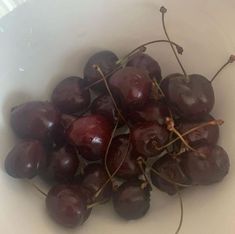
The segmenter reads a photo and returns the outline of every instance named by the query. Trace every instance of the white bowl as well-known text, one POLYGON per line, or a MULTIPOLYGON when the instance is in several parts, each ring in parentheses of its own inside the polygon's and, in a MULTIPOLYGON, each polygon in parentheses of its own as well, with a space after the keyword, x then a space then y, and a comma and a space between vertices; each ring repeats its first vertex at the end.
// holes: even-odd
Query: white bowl
MULTIPOLYGON (((149 40, 165 38, 161 26, 161 16, 158 10, 163 3, 168 9, 166 24, 173 40, 181 44, 184 48, 183 62, 188 72, 193 73, 200 73, 210 78, 214 73, 226 60, 231 53, 235 53, 235 33, 234 29, 235 15, 235 0, 196 0, 121 0, 45 0, 33 1, 27 2, 0 19, 0 105, 1 109, 0 122, 1 161, 0 180, 0 225, 1 233, 8 234, 66 234, 70 233, 91 234, 104 234, 108 233, 117 234, 157 234, 170 234, 174 233, 179 221, 180 210, 177 197, 171 197, 159 191, 152 192, 150 211, 144 218, 137 221, 124 222, 114 214, 111 204, 96 208, 88 221, 81 227, 75 230, 67 230, 53 223, 46 214, 43 197, 25 182, 18 181, 7 176, 3 168, 3 164, 5 156, 13 144, 13 137, 9 124, 9 111, 12 106, 31 100, 48 98, 55 83, 69 75, 82 75, 83 66, 90 55, 102 49, 109 49, 121 56, 140 44, 149 40)), ((235 64, 227 68, 223 73, 214 83, 216 98, 216 105, 213 112, 216 117, 225 119, 225 123, 221 130, 221 137, 220 144, 227 150, 231 160, 231 169, 229 174, 222 183, 206 187, 199 187, 184 191, 183 196, 185 213, 181 234, 235 234, 235 201, 234 197, 235 189, 234 184, 235 174, 233 154, 235 149, 235 112, 233 108, 235 101, 235 64)), ((165 75, 173 72, 180 71, 169 45, 162 44, 149 47, 149 51, 159 62, 165 75)))

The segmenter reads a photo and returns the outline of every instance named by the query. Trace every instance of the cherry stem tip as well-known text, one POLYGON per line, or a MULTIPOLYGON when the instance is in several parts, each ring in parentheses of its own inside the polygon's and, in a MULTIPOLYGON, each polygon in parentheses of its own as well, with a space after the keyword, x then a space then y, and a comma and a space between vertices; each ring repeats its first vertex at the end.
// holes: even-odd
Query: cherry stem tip
POLYGON ((160 12, 164 14, 167 12, 167 7, 166 9, 163 5, 160 9, 160 12))

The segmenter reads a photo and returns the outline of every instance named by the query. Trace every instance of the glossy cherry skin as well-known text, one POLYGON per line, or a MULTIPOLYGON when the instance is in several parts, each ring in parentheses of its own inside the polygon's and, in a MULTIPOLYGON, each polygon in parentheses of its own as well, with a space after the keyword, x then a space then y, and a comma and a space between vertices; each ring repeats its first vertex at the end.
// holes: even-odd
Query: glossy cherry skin
POLYGON ((71 114, 80 112, 87 108, 90 102, 90 92, 84 88, 84 80, 78 77, 68 77, 60 82, 54 89, 52 94, 51 99, 54 105, 63 113, 71 114))
POLYGON ((141 188, 141 182, 139 181, 127 181, 122 184, 113 195, 113 206, 115 211, 116 211, 119 216, 127 220, 133 220, 141 218, 146 214, 150 207, 150 191, 148 187, 144 188, 141 188))
POLYGON ((10 118, 11 125, 14 131, 19 137, 24 138, 31 138, 40 140, 44 142, 50 138, 50 135, 55 128, 60 122, 60 114, 51 103, 47 102, 34 101, 32 102, 28 102, 12 109, 11 113, 10 118))
POLYGON ((100 115, 91 115, 85 116, 80 118, 73 122, 69 129, 67 131, 67 135, 70 142, 78 147, 79 152, 81 156, 88 160, 93 161, 101 160, 104 156, 112 133, 112 126, 110 122, 106 120, 106 118, 100 115))
POLYGON ((209 80, 202 76, 197 74, 189 75, 189 80, 187 81, 183 75, 173 74, 163 80, 161 84, 161 88, 165 95, 167 100, 171 107, 177 114, 183 118, 190 120, 194 119, 195 120, 199 120, 203 118, 209 114, 212 109, 214 105, 215 99, 213 88, 209 80))
POLYGON ((230 164, 229 159, 227 154, 223 148, 217 145, 212 145, 204 144, 196 147, 195 148, 198 152, 189 151, 184 153, 181 157, 182 159, 180 165, 185 174, 189 177, 193 184, 200 185, 208 185, 213 183, 220 182, 227 174, 229 170, 230 164))
POLYGON ((67 145, 59 149, 54 150, 48 154, 48 165, 46 171, 46 176, 49 180, 58 182, 63 183, 67 182, 72 181, 74 177, 77 172, 79 165, 79 161, 75 148, 71 146, 67 145))
POLYGON ((142 107, 138 109, 130 111, 127 116, 130 123, 135 124, 146 122, 156 122, 160 125, 165 125, 166 119, 166 118, 170 116, 169 110, 166 104, 162 100, 156 101, 151 100, 142 107))
POLYGON ((136 55, 138 56, 134 56, 131 60, 127 61, 129 62, 125 65, 128 66, 139 68, 146 71, 149 75, 151 79, 155 79, 159 84, 162 79, 161 70, 161 69, 157 61, 147 54, 144 53, 140 54, 136 55))
POLYGON ((82 192, 78 192, 80 191, 72 186, 66 185, 58 185, 51 188, 46 198, 46 204, 47 210, 49 214, 53 219, 53 220, 62 225, 69 228, 73 228, 78 226, 84 223, 87 219, 90 214, 90 210, 88 209, 87 208, 87 201, 82 192))
POLYGON ((11 176, 15 178, 26 178, 30 179, 36 176, 37 175, 45 168, 46 164, 47 155, 45 150, 42 144, 37 140, 23 140, 20 142, 10 151, 5 160, 5 169, 7 173, 11 176))
POLYGON ((111 182, 107 183, 107 184, 102 190, 98 196, 96 196, 96 194, 108 180, 109 179, 108 175, 105 170, 105 169, 101 164, 95 163, 94 164, 90 164, 86 166, 84 170, 84 174, 82 176, 81 186, 89 190, 92 196, 92 201, 95 202, 104 202, 108 201, 111 197, 112 193, 112 186, 111 182))
POLYGON ((120 106, 124 109, 133 109, 144 105, 148 100, 151 94, 152 84, 152 82, 148 74, 144 71, 140 69, 132 67, 126 67, 122 69, 121 69, 114 74, 109 80, 109 86, 112 92, 112 93, 120 106))
POLYGON ((67 141, 64 126, 63 128, 62 124, 58 124, 50 133, 47 138, 47 140, 43 142, 45 147, 50 151, 56 149, 58 149, 62 147, 67 144, 67 141))
POLYGON ((127 179, 136 178, 143 173, 141 171, 137 161, 138 157, 145 158, 144 156, 136 152, 131 144, 130 145, 128 149, 129 135, 127 134, 125 135, 120 135, 114 138, 109 149, 109 151, 107 159, 107 165, 110 172, 112 174, 119 168, 118 173, 117 171, 116 176, 123 179, 127 179), (125 160, 123 161, 124 156, 125 160))
POLYGON ((165 128, 167 127, 159 125, 155 122, 147 122, 136 125, 132 128, 130 132, 131 136, 131 141, 135 150, 139 153, 146 156, 147 157, 152 157, 156 156, 162 152, 164 150, 158 150, 157 147, 159 148, 163 146, 167 143, 169 136, 169 131, 165 128))
POLYGON ((176 159, 172 157, 169 155, 164 155, 164 156, 155 162, 152 166, 153 169, 162 175, 162 178, 158 175, 152 170, 150 171, 152 184, 162 191, 168 193, 169 195, 173 195, 177 193, 177 189, 181 189, 185 188, 178 185, 177 184, 177 188, 176 188, 174 183, 171 183, 163 178, 164 177, 170 180, 170 181, 186 185, 187 185, 191 184, 189 180, 183 172, 181 168, 179 163, 180 159, 176 159))
MULTIPOLYGON (((202 128, 200 128, 187 135, 184 136, 184 139, 192 146, 198 145, 203 143, 208 144, 214 145, 218 142, 219 136, 219 126, 217 125, 209 125, 202 128)), ((179 126, 178 129, 181 134, 182 134, 202 124, 215 119, 213 117, 208 115, 201 121, 196 121, 192 122, 188 121, 182 121, 179 126)))
POLYGON ((114 126, 118 118, 113 102, 110 96, 111 95, 105 94, 97 97, 92 103, 91 108, 91 112, 94 114, 99 114, 105 116, 114 126))
MULTIPOLYGON (((104 75, 108 75, 109 74, 117 68, 117 66, 116 62, 118 61, 118 57, 112 52, 107 50, 103 51, 101 51, 95 54, 91 57, 90 57, 85 66, 84 71, 84 78, 86 85, 87 86, 88 86, 97 81, 103 78, 101 76, 94 68, 93 65, 98 65, 102 71, 104 75)), ((101 90, 102 92, 106 91, 106 88, 103 82, 100 83, 92 87, 95 90, 100 92, 101 90)))

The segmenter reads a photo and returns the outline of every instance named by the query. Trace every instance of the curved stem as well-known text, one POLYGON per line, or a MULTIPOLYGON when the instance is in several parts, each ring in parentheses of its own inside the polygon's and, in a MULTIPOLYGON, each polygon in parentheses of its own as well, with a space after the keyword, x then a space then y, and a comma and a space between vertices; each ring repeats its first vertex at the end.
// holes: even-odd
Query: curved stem
POLYGON ((104 159, 105 169, 109 177, 110 181, 112 181, 112 177, 110 176, 112 176, 108 168, 107 162, 107 158, 109 151, 112 141, 113 138, 117 129, 119 122, 119 117, 112 132, 108 145, 106 150, 104 159))
MULTIPOLYGON (((114 70, 107 74, 105 76, 106 80, 109 77, 121 68, 122 68, 122 64, 124 60, 125 61, 131 59, 128 57, 132 56, 135 52, 141 53, 139 52, 144 52, 146 48, 144 47, 146 46, 157 43, 172 43, 176 48, 178 53, 181 54, 183 53, 183 48, 179 45, 174 42, 170 42, 167 40, 159 39, 161 40, 154 40, 143 44, 139 46, 133 50, 121 59, 117 61, 117 63, 118 67, 114 69, 114 70)), ((102 82, 103 80, 102 78, 94 82, 85 88, 86 90, 91 88, 96 85, 102 82)))
MULTIPOLYGON (((185 184, 179 183, 170 179, 166 176, 163 175, 159 172, 153 168, 151 166, 150 170, 157 175, 162 179, 168 182, 169 183, 174 184, 172 185, 177 185, 181 187, 191 187, 193 186, 189 184, 185 184)), ((142 161, 146 166, 147 164, 143 159, 142 161)))
MULTIPOLYGON (((99 79, 91 84, 85 87, 85 90, 89 89, 98 84, 102 82, 103 82, 103 78, 99 79)), ((106 75, 105 74, 105 79, 106 79, 119 70, 122 66, 119 66, 112 71, 106 75)))
POLYGON ((106 79, 106 78, 103 73, 101 69, 98 65, 94 64, 96 65, 93 65, 94 67, 101 76, 105 84, 107 90, 112 100, 113 104, 115 108, 118 113, 119 117, 124 121, 127 126, 129 126, 128 122, 127 121, 124 117, 117 105, 117 104, 109 87, 109 85, 106 79))
POLYGON ((181 61, 180 60, 177 54, 171 41, 167 31, 166 29, 165 20, 165 14, 167 11, 168 10, 164 7, 161 7, 160 11, 162 14, 162 23, 163 29, 167 38, 170 43, 170 45, 175 56, 183 72, 186 79, 189 79, 185 69, 184 68, 181 61))
POLYGON ((177 50, 178 53, 181 54, 183 53, 183 48, 179 45, 174 42, 167 40, 159 39, 161 40, 156 40, 150 41, 141 45, 134 49, 129 53, 119 60, 118 60, 117 64, 121 64, 124 61, 129 60, 130 56, 132 56, 135 52, 139 53, 140 52, 144 53, 146 49, 145 47, 152 44, 161 43, 169 43, 175 46, 177 50))
POLYGON ((220 68, 212 78, 210 81, 212 83, 216 78, 227 66, 235 61, 235 55, 231 55, 227 62, 220 68))
POLYGON ((179 224, 175 233, 175 234, 179 234, 180 231, 183 223, 184 211, 183 204, 183 200, 180 192, 177 186, 175 186, 177 191, 178 196, 180 203, 180 215, 181 213, 180 218, 179 224))
MULTIPOLYGON (((201 124, 196 127, 193 128, 187 131, 180 135, 183 137, 195 131, 196 131, 201 128, 211 125, 219 125, 219 126, 223 124, 224 122, 225 121, 218 119, 220 120, 214 120, 204 123, 201 124)), ((162 150, 174 143, 181 139, 178 135, 177 138, 176 138, 173 140, 169 142, 165 145, 161 147, 157 147, 156 145, 156 149, 158 150, 162 150)))
POLYGON ((127 150, 123 158, 122 159, 122 160, 119 165, 108 180, 106 181, 96 193, 94 196, 96 198, 97 198, 105 187, 110 181, 117 173, 123 164, 129 152, 131 144, 130 142, 130 138, 129 136, 128 147, 127 145, 127 150))
POLYGON ((152 191, 152 187, 150 182, 147 176, 143 167, 143 158, 141 157, 137 159, 137 162, 142 173, 144 177, 145 183, 149 185, 152 191))

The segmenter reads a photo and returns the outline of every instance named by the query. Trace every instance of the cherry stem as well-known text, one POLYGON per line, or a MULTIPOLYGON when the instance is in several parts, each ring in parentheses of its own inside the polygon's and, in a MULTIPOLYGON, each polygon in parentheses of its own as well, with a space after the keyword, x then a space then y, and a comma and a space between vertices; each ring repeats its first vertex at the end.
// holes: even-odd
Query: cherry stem
MULTIPOLYGON (((187 135, 204 127, 211 125, 217 125, 219 126, 223 124, 224 122, 225 121, 218 119, 220 120, 214 120, 204 123, 201 124, 196 127, 193 128, 187 131, 180 135, 183 137, 187 135)), ((169 142, 165 145, 161 147, 157 147, 156 145, 156 149, 159 150, 159 151, 164 149, 177 141, 181 139, 178 135, 177 138, 176 138, 173 140, 169 142)))
POLYGON ((133 50, 125 56, 119 60, 118 59, 117 64, 122 64, 124 62, 132 59, 133 55, 136 56, 136 54, 138 55, 140 53, 144 53, 146 50, 146 46, 153 44, 160 43, 170 43, 175 46, 178 53, 181 54, 183 53, 183 48, 179 45, 174 42, 166 40, 152 40, 154 41, 150 41, 139 46, 133 50))
POLYGON ((235 55, 231 55, 228 60, 216 73, 210 81, 212 83, 223 70, 230 64, 234 62, 235 62, 235 55))
POLYGON ((160 9, 160 11, 162 14, 162 24, 164 32, 169 42, 175 56, 183 72, 186 79, 188 80, 189 78, 186 72, 186 71, 183 66, 181 61, 180 61, 179 57, 176 52, 174 47, 171 41, 168 33, 166 29, 165 20, 165 14, 167 11, 167 10, 163 5, 160 9))
POLYGON ((173 119, 169 118, 166 118, 167 128, 169 131, 173 132, 179 137, 186 147, 194 152, 200 153, 199 152, 189 145, 183 137, 179 131, 178 132, 176 128, 175 130, 174 123, 173 119))
POLYGON ((155 79, 154 81, 153 79, 153 85, 158 89, 162 96, 163 97, 165 97, 165 95, 160 86, 155 79))
MULTIPOLYGON (((186 184, 182 184, 172 180, 168 177, 164 175, 163 175, 158 171, 151 167, 150 170, 157 175, 162 179, 168 182, 169 183, 174 184, 172 185, 177 185, 181 187, 192 187, 192 185, 186 184)), ((147 166, 147 163, 141 158, 138 159, 143 161, 141 162, 147 166)))
MULTIPOLYGON (((153 80, 153 85, 158 89, 162 96, 163 97, 165 97, 165 95, 159 84, 158 84, 156 80, 153 80)), ((170 116, 173 120, 173 115, 171 110, 167 105, 168 110, 170 114, 170 116)))
MULTIPOLYGON (((144 47, 146 46, 157 43, 172 43, 176 48, 178 53, 181 54, 183 53, 183 48, 179 45, 174 42, 170 42, 167 40, 154 40, 143 44, 139 46, 133 50, 128 54, 121 59, 120 59, 116 62, 119 66, 112 71, 105 75, 106 80, 109 77, 121 68, 122 68, 122 64, 126 61, 130 60, 131 58, 137 54, 145 52, 146 48, 144 47)), ((85 88, 86 90, 91 88, 96 85, 102 82, 103 80, 102 78, 94 82, 85 88)))
POLYGON ((183 200, 181 194, 177 185, 175 185, 177 191, 178 199, 179 197, 180 207, 180 219, 179 224, 175 233, 175 234, 179 234, 180 231, 182 227, 184 214, 183 200))
POLYGON ((105 169, 108 175, 111 182, 113 183, 110 171, 109 171, 107 163, 107 158, 109 151, 112 141, 117 129, 119 122, 119 117, 118 119, 113 130, 108 144, 105 155, 104 159, 105 169))
MULTIPOLYGON (((87 90, 100 83, 103 82, 103 78, 102 78, 100 79, 99 79, 91 84, 85 87, 85 90, 87 90)), ((120 66, 119 66, 112 71, 105 75, 105 77, 106 79, 116 72, 122 67, 120 66)))
POLYGON ((109 85, 104 74, 99 66, 95 64, 94 66, 93 64, 94 69, 98 70, 97 71, 101 76, 105 84, 107 90, 111 98, 115 108, 118 113, 118 114, 123 121, 124 121, 127 126, 129 126, 128 122, 127 121, 124 117, 117 105, 117 104, 109 87, 109 85))
POLYGON ((90 204, 87 205, 87 209, 91 209, 95 207, 104 203, 105 201, 106 203, 106 200, 102 200, 104 201, 101 201, 90 204))
POLYGON ((128 143, 127 150, 119 165, 108 180, 106 181, 96 193, 94 196, 96 199, 105 187, 112 179, 117 173, 123 164, 129 152, 131 144, 130 141, 130 135, 129 138, 128 143))
POLYGON ((150 187, 152 191, 152 187, 150 181, 147 176, 143 167, 143 158, 141 157, 140 156, 137 160, 137 162, 142 173, 143 174, 145 183, 146 183, 143 187, 144 189, 146 186, 146 184, 148 184, 150 187))
POLYGON ((30 185, 32 185, 34 188, 36 190, 42 194, 42 195, 46 197, 48 195, 43 191, 36 185, 32 182, 28 181, 30 185))

